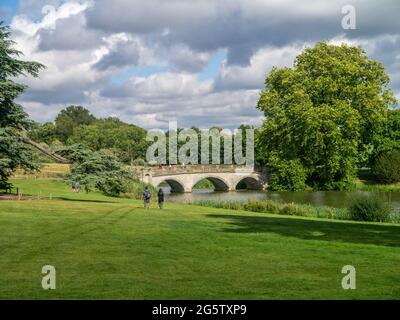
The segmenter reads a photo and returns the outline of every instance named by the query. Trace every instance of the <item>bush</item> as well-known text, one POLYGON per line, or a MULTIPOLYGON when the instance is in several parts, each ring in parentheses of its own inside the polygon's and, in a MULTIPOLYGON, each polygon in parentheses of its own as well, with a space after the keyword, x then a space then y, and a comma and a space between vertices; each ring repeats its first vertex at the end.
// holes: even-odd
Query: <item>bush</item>
POLYGON ((350 216, 352 220, 360 221, 381 222, 389 221, 391 212, 389 204, 387 201, 377 194, 356 194, 351 200, 349 206, 349 210, 350 216))
POLYGON ((270 157, 268 168, 270 174, 269 185, 269 189, 273 191, 303 191, 306 187, 306 180, 307 176, 306 172, 304 168, 301 164, 299 160, 285 160, 278 157, 270 157))
POLYGON ((376 160, 372 168, 373 175, 381 182, 386 183, 395 183, 400 182, 400 150, 393 150, 388 152, 381 154, 376 160))
POLYGON ((133 166, 145 166, 146 164, 145 160, 144 160, 140 158, 133 160, 132 163, 133 166))

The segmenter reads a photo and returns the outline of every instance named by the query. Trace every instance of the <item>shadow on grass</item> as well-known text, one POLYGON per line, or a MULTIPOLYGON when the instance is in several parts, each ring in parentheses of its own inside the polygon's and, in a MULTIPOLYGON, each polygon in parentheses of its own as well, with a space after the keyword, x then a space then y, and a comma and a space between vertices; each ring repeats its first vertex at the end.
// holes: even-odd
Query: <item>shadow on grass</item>
POLYGON ((117 203, 117 201, 102 200, 84 199, 78 199, 63 197, 54 197, 57 199, 67 201, 83 202, 96 203, 117 203))
POLYGON ((367 223, 363 224, 347 222, 323 221, 277 217, 263 217, 235 215, 227 215, 209 214, 207 217, 228 219, 228 224, 236 228, 224 228, 222 231, 232 233, 273 233, 285 236, 308 240, 315 240, 364 244, 368 244, 384 246, 400 246, 400 226, 395 226, 371 224, 367 223))

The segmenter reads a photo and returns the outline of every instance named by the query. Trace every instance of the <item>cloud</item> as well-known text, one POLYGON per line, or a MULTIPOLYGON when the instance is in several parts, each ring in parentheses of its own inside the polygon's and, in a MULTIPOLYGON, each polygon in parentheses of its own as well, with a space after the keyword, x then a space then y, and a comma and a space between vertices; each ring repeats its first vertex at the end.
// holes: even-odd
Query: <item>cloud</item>
POLYGON ((273 0, 267 1, 224 0, 220 1, 202 0, 193 2, 152 0, 144 1, 121 0, 115 1, 98 0, 95 5, 87 12, 89 27, 105 31, 118 32, 130 32, 136 34, 148 34, 163 33, 162 41, 166 44, 185 44, 194 51, 203 52, 209 52, 224 48, 228 49, 228 64, 245 65, 257 50, 267 45, 274 46, 284 46, 297 41, 314 41, 332 38, 340 34, 345 34, 350 38, 357 38, 388 33, 398 33, 400 26, 398 15, 400 3, 395 0, 371 1, 353 0, 352 5, 356 7, 358 26, 356 30, 342 30, 341 21, 344 16, 341 11, 342 7, 348 4, 347 0, 332 1, 328 0, 312 0, 295 3, 289 0, 277 1, 273 0))
POLYGON ((169 61, 171 65, 175 67, 179 70, 186 72, 194 73, 202 71, 207 65, 211 54, 204 52, 195 52, 191 50, 186 46, 181 45, 173 47, 169 53, 169 61))
POLYGON ((400 2, 396 0, 353 0, 357 15, 357 30, 345 30, 341 28, 342 6, 349 1, 314 0, 293 2, 289 0, 199 0, 195 1, 177 0, 117 0, 45 1, 19 0, 19 14, 12 19, 12 33, 18 49, 25 53, 24 59, 39 61, 47 66, 38 79, 18 78, 30 87, 19 100, 34 119, 41 122, 52 120, 58 111, 70 104, 82 104, 98 117, 117 116, 123 120, 148 128, 166 128, 169 120, 178 120, 180 126, 209 127, 215 125, 234 129, 242 123, 258 125, 263 116, 255 107, 266 76, 272 67, 291 66, 295 57, 305 45, 312 46, 316 41, 327 40, 333 43, 345 42, 362 46, 370 57, 382 61, 391 77, 393 91, 400 98, 400 77, 398 72, 400 64, 400 26, 398 16, 400 2), (216 52, 225 53, 215 59, 216 52), (42 9, 47 3, 55 6, 42 9))
POLYGON ((96 48, 101 44, 103 33, 100 31, 91 30, 86 28, 86 19, 83 11, 69 16, 65 18, 60 18, 56 20, 53 28, 43 28, 38 31, 39 39, 39 50, 45 51, 56 50, 84 50, 96 48))
POLYGON ((118 44, 113 48, 106 54, 95 64, 95 68, 102 70, 106 70, 113 67, 118 68, 133 65, 138 65, 140 57, 140 45, 136 42, 130 42, 122 42, 118 44))
POLYGON ((155 74, 145 78, 141 77, 133 77, 127 81, 122 85, 114 85, 106 87, 102 92, 102 95, 109 97, 134 97, 151 100, 168 99, 183 97, 195 97, 210 92, 212 87, 212 81, 207 81, 199 82, 195 75, 180 73, 165 72, 163 73, 155 74))
POLYGON ((264 87, 264 82, 267 74, 271 71, 273 67, 291 67, 295 57, 302 51, 302 46, 296 45, 280 48, 264 48, 260 49, 252 56, 248 65, 244 66, 230 65, 226 63, 223 64, 216 78, 215 85, 215 90, 229 90, 252 89, 260 89, 264 87))

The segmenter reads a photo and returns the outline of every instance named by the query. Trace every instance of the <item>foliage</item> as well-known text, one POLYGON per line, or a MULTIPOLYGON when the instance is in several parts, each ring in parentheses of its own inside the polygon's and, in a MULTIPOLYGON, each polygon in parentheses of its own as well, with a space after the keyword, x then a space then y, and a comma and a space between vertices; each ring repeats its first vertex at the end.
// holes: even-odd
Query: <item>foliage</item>
POLYGON ((22 75, 30 75, 37 78, 39 72, 44 66, 39 63, 24 61, 17 59, 23 53, 13 48, 14 43, 10 38, 10 34, 9 29, 0 22, 0 126, 0 188, 5 188, 10 186, 8 179, 17 168, 21 168, 25 170, 30 171, 38 169, 35 159, 35 153, 24 143, 24 139, 21 135, 21 131, 27 129, 31 124, 27 114, 24 111, 21 105, 15 103, 15 99, 27 89, 24 85, 16 83, 13 79, 22 75))
POLYGON ((133 166, 144 166, 146 165, 146 161, 140 158, 133 160, 132 163, 133 166))
POLYGON ((193 189, 213 189, 215 188, 213 184, 208 180, 206 179, 202 179, 193 186, 193 189))
POLYGON ((388 202, 383 199, 381 195, 375 194, 363 194, 357 194, 353 196, 349 205, 349 212, 352 220, 361 221, 380 222, 384 222, 388 221, 391 213, 390 207, 388 202))
POLYGON ((70 172, 66 177, 67 181, 72 182, 77 182, 84 187, 85 191, 88 192, 96 188, 106 195, 113 196, 117 196, 126 191, 126 180, 132 179, 132 175, 120 165, 116 158, 110 155, 103 154, 98 152, 94 152, 82 145, 75 145, 71 147, 71 151, 69 157, 73 162, 70 172))
POLYGON ((373 141, 375 136, 381 133, 384 128, 389 106, 397 102, 389 88, 389 79, 381 63, 369 59, 362 49, 345 45, 336 46, 321 42, 313 48, 308 48, 296 58, 293 68, 272 69, 266 80, 266 88, 261 94, 257 107, 264 112, 266 118, 258 135, 257 145, 259 158, 264 164, 268 164, 272 155, 289 161, 298 159, 307 172, 308 182, 318 189, 342 189, 352 182, 359 159, 359 151, 367 148, 373 141))
POLYGON ((250 200, 246 202, 232 201, 201 200, 193 202, 192 204, 201 206, 237 210, 243 210, 247 211, 265 213, 286 215, 299 216, 303 216, 319 218, 324 218, 344 220, 349 218, 347 209, 322 206, 317 206, 305 204, 286 203, 282 203, 270 200, 250 200))
POLYGON ((380 134, 375 136, 373 141, 369 159, 368 165, 374 164, 379 156, 384 153, 387 153, 395 149, 400 150, 400 109, 393 110, 389 110, 388 116, 385 128, 380 134))
POLYGON ((29 133, 30 137, 35 141, 46 143, 47 145, 51 145, 57 138, 56 133, 56 126, 51 122, 47 122, 42 125, 35 123, 31 129, 29 133))
POLYGON ((156 198, 157 192, 158 191, 153 185, 147 184, 137 179, 128 179, 130 180, 125 180, 124 185, 124 192, 122 195, 123 197, 137 199, 142 199, 144 189, 146 186, 149 190, 151 194, 153 199, 156 198))
POLYGON ((141 158, 141 159, 145 158, 148 144, 146 141, 146 130, 131 124, 127 124, 116 118, 108 118, 106 119, 98 119, 89 125, 82 125, 76 128, 68 140, 69 143, 82 143, 94 150, 98 151, 104 149, 109 149, 114 151, 114 155, 120 159, 123 163, 131 163, 136 159, 141 158))
POLYGON ((58 139, 64 143, 66 143, 68 139, 73 133, 75 128, 79 127, 81 125, 89 125, 95 121, 95 117, 90 114, 89 110, 88 110, 81 106, 73 106, 73 105, 62 110, 57 116, 55 120, 55 132, 58 139))
POLYGON ((305 170, 301 163, 298 159, 293 160, 289 160, 281 159, 277 157, 270 156, 270 160, 268 166, 268 171, 270 176, 269 183, 269 189, 275 191, 281 191, 285 190, 292 191, 303 191, 306 187, 306 183, 307 175, 305 170))
POLYGON ((372 171, 377 180, 387 184, 400 182, 400 150, 391 150, 393 151, 386 152, 380 155, 376 160, 372 168, 372 171))

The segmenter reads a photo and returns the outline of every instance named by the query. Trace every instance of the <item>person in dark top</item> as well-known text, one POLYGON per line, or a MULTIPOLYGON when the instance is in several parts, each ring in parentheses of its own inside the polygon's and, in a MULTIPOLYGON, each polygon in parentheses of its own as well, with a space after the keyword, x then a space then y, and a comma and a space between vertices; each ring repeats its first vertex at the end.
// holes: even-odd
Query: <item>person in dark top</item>
POLYGON ((150 190, 149 192, 148 187, 145 187, 145 189, 143 193, 144 207, 144 208, 148 209, 150 205, 150 201, 151 195, 150 190))
POLYGON ((158 204, 160 209, 163 209, 164 199, 164 194, 162 189, 160 187, 158 194, 157 193, 158 199, 158 204))

